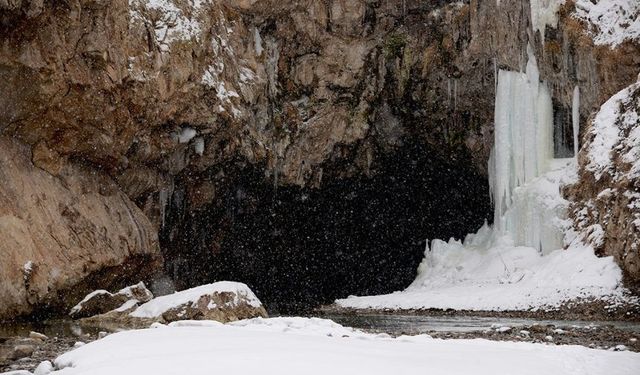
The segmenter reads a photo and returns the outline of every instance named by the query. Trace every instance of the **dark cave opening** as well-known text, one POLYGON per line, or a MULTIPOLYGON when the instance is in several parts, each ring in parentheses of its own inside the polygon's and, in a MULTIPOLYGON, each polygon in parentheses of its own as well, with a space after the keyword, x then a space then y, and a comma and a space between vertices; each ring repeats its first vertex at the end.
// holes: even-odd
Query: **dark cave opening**
POLYGON ((231 184, 216 198, 215 202, 200 210, 188 210, 186 199, 173 199, 167 213, 166 224, 160 235, 168 273, 179 289, 219 280, 235 280, 248 284, 271 311, 284 313, 305 310, 352 294, 359 295, 387 293, 402 289, 412 282, 424 252, 426 239, 460 237, 478 229, 492 214, 486 177, 477 172, 468 160, 448 160, 440 157, 421 142, 407 141, 395 151, 380 157, 375 163, 373 175, 328 180, 319 188, 280 187, 276 189, 258 168, 247 166, 237 172, 231 184))

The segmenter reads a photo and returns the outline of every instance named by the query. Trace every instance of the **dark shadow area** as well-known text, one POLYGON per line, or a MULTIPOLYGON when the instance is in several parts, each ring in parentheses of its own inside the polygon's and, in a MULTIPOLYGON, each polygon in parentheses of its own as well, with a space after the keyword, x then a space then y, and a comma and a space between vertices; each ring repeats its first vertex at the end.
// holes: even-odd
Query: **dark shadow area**
POLYGON ((165 229, 160 236, 165 254, 167 270, 179 289, 217 280, 235 280, 247 283, 272 312, 300 311, 352 294, 361 295, 387 293, 405 288, 415 277, 417 267, 423 256, 426 239, 455 237, 459 238, 478 229, 492 214, 486 177, 478 174, 467 160, 449 161, 438 158, 421 143, 406 143, 401 148, 377 160, 374 176, 331 180, 324 183, 321 189, 304 189, 289 187, 274 188, 257 169, 247 167, 235 176, 216 205, 212 204, 206 209, 185 214, 184 207, 171 207, 165 229))

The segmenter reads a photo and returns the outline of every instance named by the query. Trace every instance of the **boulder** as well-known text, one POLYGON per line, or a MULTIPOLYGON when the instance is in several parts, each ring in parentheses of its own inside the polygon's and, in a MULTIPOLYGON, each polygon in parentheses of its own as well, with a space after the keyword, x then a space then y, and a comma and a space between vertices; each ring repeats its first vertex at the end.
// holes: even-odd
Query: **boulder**
POLYGON ((106 313, 116 309, 126 304, 131 307, 140 303, 144 303, 149 301, 153 298, 153 294, 148 290, 143 282, 138 283, 138 284, 124 288, 116 293, 111 293, 105 290, 97 290, 89 294, 80 302, 72 308, 69 314, 71 318, 76 319, 83 318, 106 313), (127 303, 132 300, 134 303, 127 303))
POLYGON ((154 322, 165 323, 182 320, 215 320, 223 323, 245 319, 268 316, 266 311, 261 302, 245 284, 234 282, 223 281, 200 286, 153 299, 139 306, 126 304, 107 313, 83 319, 84 323, 111 329, 126 327, 131 328, 138 328, 147 327, 154 322))
POLYGON ((135 318, 152 319, 161 322, 171 322, 181 320, 216 320, 224 323, 239 320, 258 317, 267 317, 267 313, 259 299, 255 295, 244 283, 222 281, 193 288, 169 295, 156 298, 140 306, 128 315, 135 318))

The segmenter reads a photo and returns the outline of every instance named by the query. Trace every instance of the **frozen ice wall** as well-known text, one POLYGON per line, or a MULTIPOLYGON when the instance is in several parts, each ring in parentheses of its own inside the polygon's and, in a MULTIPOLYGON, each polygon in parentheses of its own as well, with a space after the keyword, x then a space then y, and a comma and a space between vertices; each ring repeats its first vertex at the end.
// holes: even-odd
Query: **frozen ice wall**
POLYGON ((555 222, 559 214, 559 208, 550 197, 556 195, 558 187, 544 184, 528 184, 548 170, 550 163, 553 159, 553 108, 551 96, 546 85, 539 80, 539 73, 535 57, 529 50, 529 59, 525 73, 500 70, 498 74, 498 83, 495 108, 495 144, 490 163, 490 184, 495 207, 494 216, 494 224, 497 234, 510 234, 516 245, 533 247, 544 253, 562 247, 562 236, 555 222), (525 184, 531 185, 525 188, 525 184))

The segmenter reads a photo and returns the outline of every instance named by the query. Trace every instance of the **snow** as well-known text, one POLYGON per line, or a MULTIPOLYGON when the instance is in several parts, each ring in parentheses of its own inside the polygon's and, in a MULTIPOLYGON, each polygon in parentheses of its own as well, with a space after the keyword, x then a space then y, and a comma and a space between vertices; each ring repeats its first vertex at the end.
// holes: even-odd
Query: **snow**
POLYGON ((84 303, 85 303, 91 299, 98 295, 107 295, 111 296, 113 294, 105 290, 95 290, 87 295, 76 305, 70 310, 70 314, 74 314, 79 312, 82 310, 84 303))
POLYGON ((624 299, 624 290, 620 286, 622 274, 612 257, 598 258, 590 247, 576 244, 565 250, 559 249, 543 256, 535 248, 513 245, 512 239, 507 236, 495 238, 495 233, 486 225, 476 234, 468 235, 463 243, 452 239, 448 242, 433 240, 419 268, 416 280, 404 291, 378 296, 351 297, 335 301, 342 307, 364 309, 368 308, 379 309, 450 309, 480 311, 500 311, 552 309, 576 298, 602 298, 614 304, 624 299))
POLYGON ((473 374, 477 375, 514 373, 521 374, 569 374, 592 375, 598 374, 617 375, 635 374, 640 365, 640 354, 626 351, 615 352, 591 349, 585 347, 478 340, 435 340, 426 335, 394 338, 354 331, 331 322, 318 319, 294 318, 281 318, 274 320, 254 320, 225 325, 219 323, 209 324, 162 326, 156 328, 116 333, 62 355, 54 361, 59 370, 52 373, 58 375, 141 375, 232 373, 249 374, 371 374, 473 374))
MULTIPOLYGON (((483 311, 493 311, 555 309, 570 301, 577 300, 602 299, 615 306, 625 301, 627 291, 622 286, 622 273, 612 257, 596 257, 592 248, 576 238, 566 217, 568 203, 560 194, 561 187, 578 179, 576 159, 552 159, 553 140, 552 135, 553 117, 550 94, 545 84, 540 82, 535 59, 530 50, 526 73, 500 71, 495 109, 495 144, 490 161, 490 184, 495 210, 494 228, 485 224, 477 233, 468 235, 463 242, 451 239, 447 242, 435 239, 428 246, 414 282, 403 291, 377 296, 350 297, 336 301, 338 306, 360 309, 449 309, 483 311)), ((602 227, 591 230, 591 244, 597 242, 604 233, 602 227)), ((607 155, 613 143, 603 139, 604 146, 596 152, 600 156, 607 155)), ((629 95, 612 98, 613 105, 629 95)), ((605 122, 616 116, 606 114, 605 122)))
POLYGON ((188 9, 182 9, 170 0, 129 0, 130 22, 141 22, 152 27, 154 31, 155 41, 163 52, 168 52, 172 43, 179 41, 197 40, 202 32, 201 27, 196 15, 202 5, 205 1, 196 1, 192 2, 188 9))
POLYGON ((201 156, 203 155, 205 146, 205 142, 203 137, 196 137, 193 144, 194 150, 196 153, 197 154, 201 156))
MULTIPOLYGON (((244 284, 236 282, 223 281, 197 287, 174 293, 169 295, 158 297, 140 306, 129 315, 133 317, 142 318, 158 318, 165 312, 173 308, 189 303, 195 305, 201 296, 224 292, 232 292, 236 294, 235 300, 228 303, 232 305, 236 305, 242 297, 251 306, 256 307, 260 307, 261 303, 252 291, 244 284)), ((209 308, 215 308, 215 305, 210 305, 209 308)))
POLYGON ((608 45, 614 47, 628 40, 637 42, 640 41, 640 1, 634 0, 576 0, 576 8, 573 16, 583 21, 587 22, 589 34, 593 37, 595 45, 608 45))
POLYGON ((53 364, 49 361, 42 361, 36 368, 33 375, 46 375, 51 373, 54 369, 53 364))
POLYGON ((640 173, 640 156, 640 132, 638 124, 639 117, 636 110, 621 112, 622 105, 629 105, 632 100, 632 93, 640 88, 640 83, 635 83, 617 93, 604 103, 595 117, 590 132, 594 136, 588 148, 588 162, 586 168, 594 174, 597 181, 606 173, 610 173, 613 169, 612 151, 622 142, 630 151, 623 156, 623 160, 630 163, 634 163, 632 167, 632 173, 640 173), (621 138, 621 130, 631 128, 632 130, 628 137, 621 138))
POLYGON ((190 127, 185 127, 179 132, 178 137, 178 142, 182 144, 187 143, 197 135, 197 131, 194 129, 190 127))

